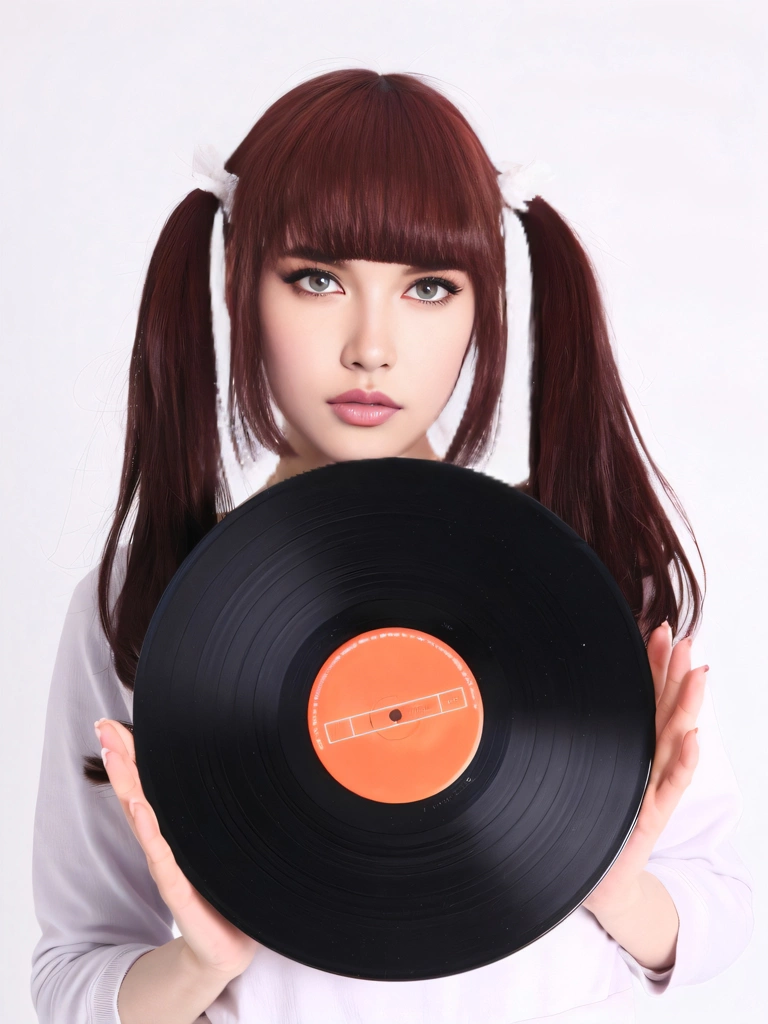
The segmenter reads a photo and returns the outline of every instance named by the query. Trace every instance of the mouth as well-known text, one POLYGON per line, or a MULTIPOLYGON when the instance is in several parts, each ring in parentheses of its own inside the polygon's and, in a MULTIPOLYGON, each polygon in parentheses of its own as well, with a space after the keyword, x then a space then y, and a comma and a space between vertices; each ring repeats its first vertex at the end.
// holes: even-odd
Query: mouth
POLYGON ((367 392, 360 389, 355 389, 343 393, 329 400, 329 404, 333 405, 360 406, 372 406, 379 409, 384 408, 395 410, 402 408, 387 395, 378 391, 371 391, 367 392))
POLYGON ((344 423, 360 427, 373 427, 384 422, 397 413, 398 407, 378 403, 362 402, 345 402, 333 401, 329 403, 335 415, 344 423))

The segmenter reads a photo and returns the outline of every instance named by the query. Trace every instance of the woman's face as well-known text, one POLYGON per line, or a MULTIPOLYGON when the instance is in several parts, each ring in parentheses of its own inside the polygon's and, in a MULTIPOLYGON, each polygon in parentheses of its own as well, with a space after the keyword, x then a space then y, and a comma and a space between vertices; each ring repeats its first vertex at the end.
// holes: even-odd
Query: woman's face
POLYGON ((434 457, 425 434, 448 401, 456 383, 472 331, 475 303, 470 277, 460 270, 439 270, 363 260, 335 263, 286 255, 264 269, 260 283, 259 298, 267 375, 275 401, 285 418, 284 433, 306 468, 338 461, 389 456, 434 457), (385 414, 382 406, 334 402, 338 396, 355 389, 380 392, 400 408, 385 414))

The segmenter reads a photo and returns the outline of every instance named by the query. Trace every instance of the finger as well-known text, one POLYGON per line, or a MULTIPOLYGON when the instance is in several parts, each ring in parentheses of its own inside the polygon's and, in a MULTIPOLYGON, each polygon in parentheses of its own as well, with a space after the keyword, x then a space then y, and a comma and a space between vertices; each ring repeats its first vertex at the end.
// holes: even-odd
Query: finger
POLYGON ((104 746, 107 751, 105 758, 105 766, 114 791, 122 803, 126 812, 130 816, 128 809, 128 801, 133 798, 144 798, 143 790, 135 763, 129 756, 117 732, 109 727, 114 723, 110 722, 105 729, 104 722, 101 727, 104 746))
POLYGON ((135 747, 132 733, 116 720, 108 719, 101 719, 95 726, 101 734, 102 740, 102 745, 123 755, 135 762, 135 747))
POLYGON ((160 831, 155 814, 144 796, 136 765, 125 748, 123 737, 127 731, 112 720, 100 724, 105 745, 108 751, 105 760, 108 776, 122 806, 129 824, 147 859, 150 872, 155 880, 162 897, 172 911, 177 911, 187 904, 194 894, 190 884, 179 868, 169 846, 160 831))
POLYGON ((657 705, 656 724, 657 739, 660 737, 678 703, 680 689, 684 679, 691 668, 691 638, 685 638, 676 644, 672 649, 668 664, 663 691, 657 705))
POLYGON ((180 913, 195 895, 195 891, 189 881, 178 866, 170 846, 162 835, 154 812, 145 800, 138 799, 134 805, 134 820, 138 838, 146 855, 149 869, 163 899, 175 915, 180 913))
POLYGON ((140 842, 135 823, 128 808, 127 799, 136 792, 140 792, 140 786, 136 788, 136 780, 131 777, 128 758, 113 751, 107 751, 104 757, 105 768, 111 785, 125 816, 129 826, 136 839, 140 842), (121 798, 120 793, 127 794, 121 798))
POLYGON ((672 631, 667 620, 651 632, 647 647, 648 659, 652 674, 657 706, 662 696, 669 661, 672 650, 672 631))
POLYGON ((127 729, 119 722, 112 721, 110 722, 122 741, 128 755, 135 764, 135 748, 133 733, 127 729))
POLYGON ((694 728, 703 702, 706 682, 706 666, 701 666, 687 673, 678 692, 678 703, 657 740, 650 780, 653 785, 658 786, 678 759, 684 736, 694 728))
POLYGON ((684 792, 690 783, 698 763, 700 750, 697 735, 698 729, 692 729, 685 734, 680 750, 679 758, 658 787, 656 795, 656 806, 664 822, 668 821, 684 792))

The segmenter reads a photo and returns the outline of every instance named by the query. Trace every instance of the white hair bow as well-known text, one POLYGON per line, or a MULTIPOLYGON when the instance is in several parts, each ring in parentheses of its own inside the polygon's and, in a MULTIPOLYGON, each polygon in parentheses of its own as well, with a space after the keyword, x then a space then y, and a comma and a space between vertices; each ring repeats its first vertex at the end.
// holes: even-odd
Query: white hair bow
POLYGON ((194 151, 192 166, 192 176, 197 182, 200 189, 211 192, 216 195, 222 205, 226 218, 230 218, 235 188, 238 181, 238 177, 224 169, 224 162, 217 149, 212 144, 197 144, 194 151))
POLYGON ((514 210, 527 211, 527 201, 541 194, 541 187, 554 176, 554 172, 548 164, 536 158, 525 165, 517 163, 502 162, 498 164, 501 171, 499 178, 499 185, 505 199, 514 210))

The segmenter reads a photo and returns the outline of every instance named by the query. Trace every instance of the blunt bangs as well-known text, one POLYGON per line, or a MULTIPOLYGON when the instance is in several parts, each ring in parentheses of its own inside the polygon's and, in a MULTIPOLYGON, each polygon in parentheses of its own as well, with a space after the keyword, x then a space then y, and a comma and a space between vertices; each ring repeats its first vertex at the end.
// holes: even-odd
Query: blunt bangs
POLYGON ((264 125, 264 143, 252 156, 261 166, 246 175, 249 210, 261 209, 260 225, 252 225, 263 244, 261 259, 268 262, 295 249, 336 260, 368 260, 440 268, 456 267, 477 277, 488 264, 490 239, 497 239, 491 250, 503 248, 501 229, 502 203, 494 168, 463 117, 449 101, 431 92, 427 98, 406 76, 365 74, 357 89, 329 89, 309 96, 298 117, 294 93, 291 120, 281 118, 280 101, 265 114, 275 125, 264 125), (268 208, 252 192, 267 180, 268 208))

